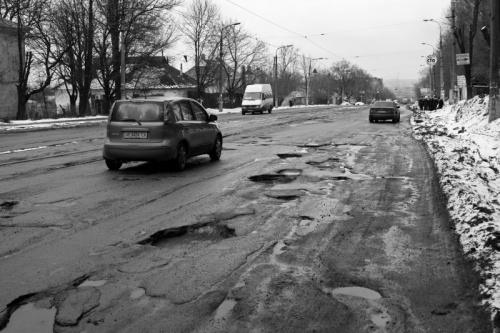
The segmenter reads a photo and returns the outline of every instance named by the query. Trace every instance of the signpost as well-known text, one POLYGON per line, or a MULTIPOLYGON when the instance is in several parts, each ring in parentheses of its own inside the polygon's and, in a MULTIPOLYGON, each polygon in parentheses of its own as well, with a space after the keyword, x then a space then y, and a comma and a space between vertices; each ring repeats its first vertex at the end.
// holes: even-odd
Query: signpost
POLYGON ((426 63, 431 66, 434 66, 437 62, 437 56, 433 55, 428 55, 426 59, 426 63))
POLYGON ((466 85, 466 79, 464 75, 461 75, 457 76, 457 85, 460 87, 465 87, 466 85))
POLYGON ((468 65, 470 64, 470 60, 469 53, 465 53, 461 54, 456 54, 456 59, 457 65, 468 65))

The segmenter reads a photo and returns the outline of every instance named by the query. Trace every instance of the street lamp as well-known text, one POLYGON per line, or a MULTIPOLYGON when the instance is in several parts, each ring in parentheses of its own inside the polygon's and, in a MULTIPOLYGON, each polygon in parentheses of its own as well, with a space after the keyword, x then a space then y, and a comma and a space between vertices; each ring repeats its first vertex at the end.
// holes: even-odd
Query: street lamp
MULTIPOLYGON (((430 84, 430 89, 432 93, 432 95, 434 95, 435 85, 434 83, 433 85, 433 78, 434 80, 432 73, 432 67, 434 66, 429 65, 430 84)), ((434 46, 430 44, 422 42, 422 45, 426 45, 431 46, 433 50, 433 54, 437 53, 435 51, 435 50, 434 46)), ((433 96, 429 96, 432 97, 434 97, 433 96)))
POLYGON ((306 74, 307 79, 306 86, 306 105, 309 105, 309 91, 311 72, 311 67, 312 61, 317 60, 321 60, 326 58, 312 58, 314 59, 310 59, 308 71, 306 74))
POLYGON ((220 44, 219 71, 219 112, 223 112, 223 103, 222 84, 223 86, 222 79, 222 75, 223 55, 223 35, 224 29, 233 26, 239 25, 241 23, 239 22, 237 23, 233 23, 222 27, 221 32, 220 40, 220 44))
POLYGON ((440 61, 440 97, 444 99, 444 90, 443 71, 443 56, 442 52, 443 48, 442 43, 442 28, 440 23, 431 19, 425 19, 422 21, 429 22, 433 22, 438 24, 439 25, 440 43, 439 50, 440 48, 440 55, 439 53, 440 61))
POLYGON ((275 58, 274 57, 275 75, 275 95, 274 93, 275 99, 275 104, 274 102, 276 109, 278 106, 278 99, 279 101, 278 92, 278 87, 277 80, 278 82, 277 64, 278 64, 277 59, 277 54, 279 49, 283 48, 287 48, 292 46, 294 45, 284 45, 286 46, 281 46, 276 49, 275 58))

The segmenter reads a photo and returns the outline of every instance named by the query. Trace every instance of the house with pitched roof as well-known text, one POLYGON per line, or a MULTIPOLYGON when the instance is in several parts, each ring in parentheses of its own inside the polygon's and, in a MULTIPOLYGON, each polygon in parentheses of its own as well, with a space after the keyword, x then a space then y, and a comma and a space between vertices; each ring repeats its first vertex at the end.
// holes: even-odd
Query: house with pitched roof
MULTIPOLYGON (((130 57, 126 59, 126 81, 124 89, 124 97, 127 98, 154 96, 178 97, 187 97, 189 91, 196 91, 196 82, 190 77, 169 64, 168 58, 163 56, 154 56, 152 57, 130 57)), ((94 113, 100 113, 101 102, 103 99, 104 92, 99 80, 98 73, 95 73, 96 78, 92 81, 91 88, 91 93, 92 103, 95 107, 94 113)), ((60 88, 56 92, 56 102, 59 107, 58 113, 62 113, 62 109, 69 110, 69 96, 66 89, 60 88)))

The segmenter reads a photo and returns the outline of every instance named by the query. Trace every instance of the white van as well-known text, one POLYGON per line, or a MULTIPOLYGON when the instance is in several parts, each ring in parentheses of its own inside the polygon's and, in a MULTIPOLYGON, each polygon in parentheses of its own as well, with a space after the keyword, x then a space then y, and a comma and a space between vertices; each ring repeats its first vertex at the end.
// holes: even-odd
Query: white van
POLYGON ((273 106, 273 95, 272 90, 270 84, 253 84, 246 87, 241 107, 242 111, 242 115, 248 112, 259 112, 262 114, 266 110, 271 113, 273 106))

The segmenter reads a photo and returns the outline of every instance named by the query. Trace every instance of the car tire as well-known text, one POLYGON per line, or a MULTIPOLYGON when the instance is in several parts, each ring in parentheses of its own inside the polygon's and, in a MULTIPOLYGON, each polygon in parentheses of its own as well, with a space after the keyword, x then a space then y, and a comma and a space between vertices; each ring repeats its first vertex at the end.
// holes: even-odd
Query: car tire
POLYGON ((212 149, 209 154, 210 158, 212 161, 216 161, 220 159, 222 151, 222 139, 220 135, 217 135, 214 145, 212 149))
POLYGON ((372 123, 373 123, 373 121, 372 117, 369 117, 369 122, 372 123))
POLYGON ((107 166, 109 170, 119 170, 122 165, 122 162, 115 160, 105 159, 106 166, 107 166))
POLYGON ((263 110, 260 110, 260 114, 263 114, 263 110))
POLYGON ((187 162, 187 157, 188 159, 186 144, 182 143, 178 146, 176 156, 174 161, 174 166, 177 171, 181 171, 185 169, 187 162))
POLYGON ((247 113, 243 111, 242 110, 242 115, 245 115, 247 113))

